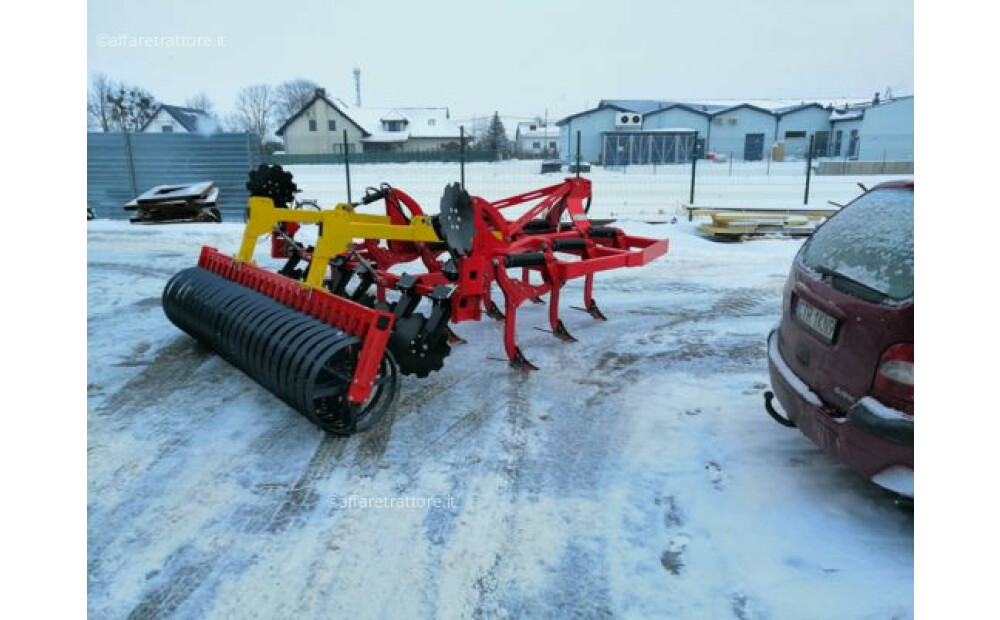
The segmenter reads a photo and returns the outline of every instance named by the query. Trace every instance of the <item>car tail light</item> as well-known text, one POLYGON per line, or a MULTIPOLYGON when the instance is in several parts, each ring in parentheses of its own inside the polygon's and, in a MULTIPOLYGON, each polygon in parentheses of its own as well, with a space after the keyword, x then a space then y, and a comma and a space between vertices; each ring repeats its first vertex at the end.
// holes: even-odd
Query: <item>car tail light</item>
POLYGON ((914 345, 910 343, 901 343, 889 347, 883 354, 880 360, 874 383, 873 395, 887 405, 898 408, 906 413, 913 414, 914 396, 914 345))

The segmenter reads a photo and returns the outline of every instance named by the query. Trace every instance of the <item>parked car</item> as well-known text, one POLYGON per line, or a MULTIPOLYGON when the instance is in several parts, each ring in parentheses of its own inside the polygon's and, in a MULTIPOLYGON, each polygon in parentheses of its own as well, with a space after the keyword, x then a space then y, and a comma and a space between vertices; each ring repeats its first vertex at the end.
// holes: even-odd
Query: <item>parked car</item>
POLYGON ((855 199, 818 228, 798 252, 784 290, 781 322, 768 338, 769 371, 773 392, 765 392, 765 406, 773 418, 786 426, 794 426, 825 451, 875 483, 898 494, 913 497, 914 480, 914 248, 913 233, 914 181, 900 181, 880 184, 855 199), (780 413, 773 404, 775 395, 785 413, 780 413))

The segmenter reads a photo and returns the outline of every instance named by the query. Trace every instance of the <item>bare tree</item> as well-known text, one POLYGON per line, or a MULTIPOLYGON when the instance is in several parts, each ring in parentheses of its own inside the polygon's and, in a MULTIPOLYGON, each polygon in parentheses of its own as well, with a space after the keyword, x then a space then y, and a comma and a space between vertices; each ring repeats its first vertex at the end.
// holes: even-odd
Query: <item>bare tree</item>
POLYGON ((110 105, 114 126, 119 131, 125 131, 138 132, 155 115, 158 104, 154 96, 148 91, 142 87, 120 83, 106 96, 106 100, 110 105))
POLYGON ((108 76, 102 73, 97 73, 92 76, 91 85, 88 91, 87 107, 88 117, 88 128, 99 128, 103 133, 112 131, 116 123, 114 109, 108 98, 116 92, 116 85, 108 76))
POLYGON ((313 81, 302 78, 297 78, 280 83, 276 89, 277 108, 276 113, 278 124, 282 123, 299 111, 304 106, 320 87, 313 81))
POLYGON ((200 110, 213 118, 217 118, 214 105, 210 98, 203 92, 199 92, 185 101, 185 106, 192 109, 200 110))
POLYGON ((256 133, 266 140, 274 121, 276 102, 274 88, 265 83, 241 88, 237 94, 234 113, 226 120, 231 130, 235 131, 256 133))

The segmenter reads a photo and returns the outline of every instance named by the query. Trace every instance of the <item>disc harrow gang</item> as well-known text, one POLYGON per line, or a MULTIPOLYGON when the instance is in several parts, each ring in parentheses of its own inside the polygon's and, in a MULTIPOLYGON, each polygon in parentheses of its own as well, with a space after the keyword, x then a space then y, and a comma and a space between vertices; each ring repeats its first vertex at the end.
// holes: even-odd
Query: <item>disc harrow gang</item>
POLYGON ((437 216, 429 217, 408 194, 387 184, 369 189, 359 203, 338 204, 334 209, 301 210, 287 207, 297 190, 290 174, 277 166, 263 166, 251 173, 247 226, 239 252, 233 258, 204 247, 197 266, 177 273, 164 288, 163 305, 167 317, 178 327, 207 346, 327 432, 345 435, 373 427, 390 407, 398 393, 398 374, 424 377, 441 368, 453 345, 464 343, 449 324, 489 317, 504 323, 504 347, 512 369, 536 370, 516 343, 516 313, 524 302, 548 305, 549 332, 563 343, 576 341, 559 315, 560 290, 568 279, 584 277, 583 308, 595 320, 607 320, 593 298, 593 276, 598 271, 643 265, 667 252, 668 241, 629 236, 618 228, 592 225, 587 216, 591 198, 589 180, 580 178, 494 202, 470 195, 458 183, 446 186, 437 216), (286 261, 275 273, 253 263, 253 250, 263 235, 271 236, 271 257, 286 261), (309 223, 320 226, 316 245, 307 246, 294 239, 299 228, 309 223), (384 200, 385 215, 357 214, 357 207, 384 200), (516 220, 504 217, 503 209, 533 202, 516 220), (504 297, 501 307, 492 298, 494 283, 504 297))

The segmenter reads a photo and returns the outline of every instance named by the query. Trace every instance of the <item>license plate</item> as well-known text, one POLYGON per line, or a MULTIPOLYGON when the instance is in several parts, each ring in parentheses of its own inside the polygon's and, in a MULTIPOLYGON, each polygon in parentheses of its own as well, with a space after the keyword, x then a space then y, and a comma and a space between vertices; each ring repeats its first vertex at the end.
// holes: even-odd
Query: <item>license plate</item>
POLYGON ((794 310, 795 315, 801 322, 827 342, 832 342, 834 337, 837 325, 837 319, 822 311, 800 298, 797 297, 794 310))

